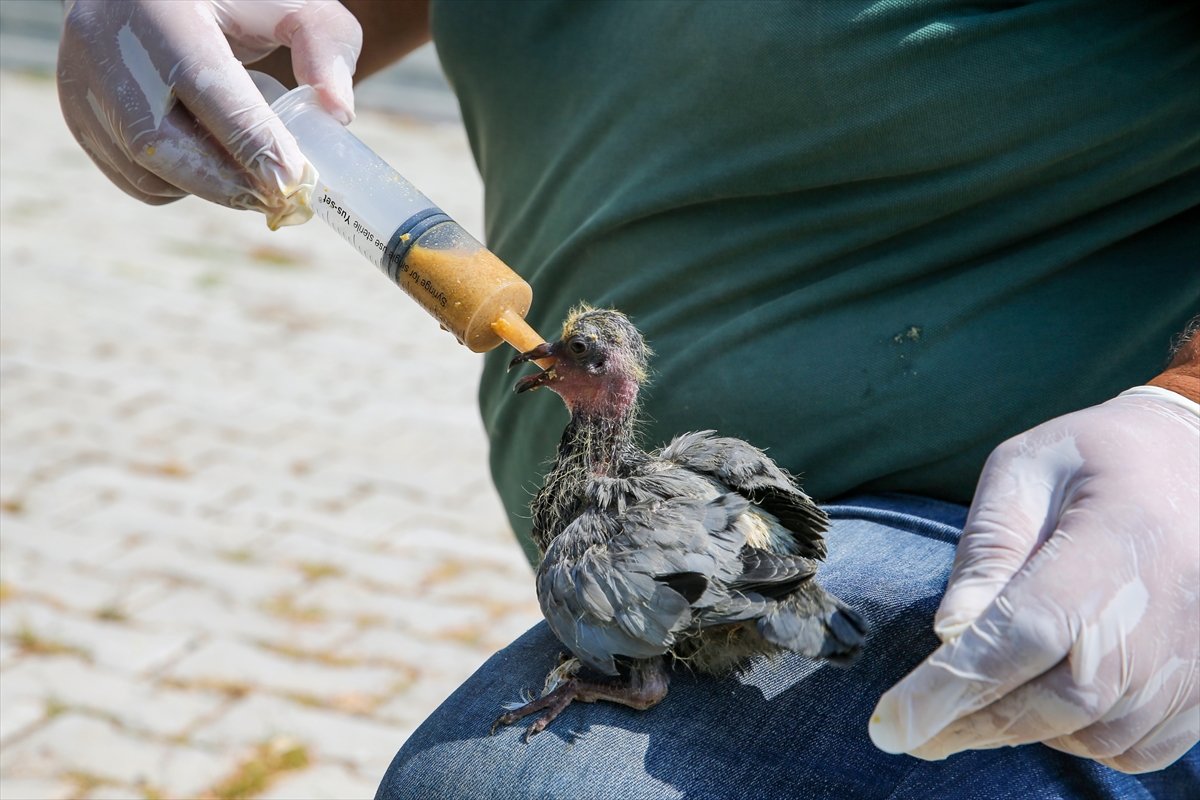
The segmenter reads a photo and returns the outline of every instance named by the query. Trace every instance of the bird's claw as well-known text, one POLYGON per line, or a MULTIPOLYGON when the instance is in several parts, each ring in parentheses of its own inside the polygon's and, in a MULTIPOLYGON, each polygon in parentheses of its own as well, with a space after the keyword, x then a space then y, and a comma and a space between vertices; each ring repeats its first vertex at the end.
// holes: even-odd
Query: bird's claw
MULTIPOLYGON (((527 744, 533 736, 541 732, 546 726, 552 718, 546 718, 550 715, 544 715, 530 725, 523 737, 524 740, 527 744)), ((499 716, 492 724, 489 734, 489 736, 493 736, 500 727, 510 725, 524 715, 516 716, 510 712, 499 716)))
POLYGON ((576 696, 579 685, 579 680, 573 678, 551 692, 529 703, 500 715, 493 723, 491 730, 492 735, 499 727, 509 725, 523 718, 539 712, 543 712, 526 731, 524 739, 527 743, 530 738, 546 728, 562 710, 568 706, 576 696))

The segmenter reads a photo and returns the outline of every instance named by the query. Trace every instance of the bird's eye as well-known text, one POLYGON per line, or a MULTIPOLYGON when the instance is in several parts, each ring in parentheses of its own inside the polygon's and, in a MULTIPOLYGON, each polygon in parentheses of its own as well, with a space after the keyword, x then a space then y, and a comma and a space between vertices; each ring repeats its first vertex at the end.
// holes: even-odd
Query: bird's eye
POLYGON ((586 353, 588 348, 586 343, 581 339, 573 339, 568 342, 568 349, 572 355, 580 356, 586 353))

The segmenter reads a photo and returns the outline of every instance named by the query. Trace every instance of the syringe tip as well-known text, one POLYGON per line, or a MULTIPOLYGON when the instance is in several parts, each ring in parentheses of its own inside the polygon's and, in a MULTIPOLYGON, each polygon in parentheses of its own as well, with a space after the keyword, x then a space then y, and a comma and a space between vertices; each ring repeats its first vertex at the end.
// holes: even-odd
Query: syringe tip
MULTIPOLYGON (((514 310, 510 308, 505 310, 498 319, 491 323, 492 329, 503 339, 523 354, 548 341, 542 337, 514 310)), ((549 369, 554 363, 554 359, 546 358, 535 361, 543 369, 549 369)))

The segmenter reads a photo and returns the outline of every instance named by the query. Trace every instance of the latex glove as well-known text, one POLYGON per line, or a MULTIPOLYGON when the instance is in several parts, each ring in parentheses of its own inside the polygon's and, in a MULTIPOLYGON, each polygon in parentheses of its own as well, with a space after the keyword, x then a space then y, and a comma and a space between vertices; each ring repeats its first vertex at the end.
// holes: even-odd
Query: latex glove
POLYGON ((1095 760, 1123 772, 1143 772, 1166 767, 1197 743, 1200 733, 1200 423, 1195 403, 1166 390, 1139 387, 1145 396, 1126 396, 1052 420, 999 446, 985 464, 934 628, 945 644, 881 698, 868 725, 872 739, 881 750, 937 760, 959 751, 1035 742, 1095 760))
POLYGON ((124 191, 143 202, 160 205, 190 194, 227 206, 263 211, 271 228, 306 221, 312 213, 307 204, 317 176, 280 120, 272 113, 242 65, 260 59, 281 45, 292 47, 293 71, 300 82, 314 86, 324 107, 345 125, 353 118, 352 76, 361 45, 361 29, 355 17, 335 0, 78 0, 69 9, 59 50, 57 76, 61 107, 71 132, 103 172, 124 191))

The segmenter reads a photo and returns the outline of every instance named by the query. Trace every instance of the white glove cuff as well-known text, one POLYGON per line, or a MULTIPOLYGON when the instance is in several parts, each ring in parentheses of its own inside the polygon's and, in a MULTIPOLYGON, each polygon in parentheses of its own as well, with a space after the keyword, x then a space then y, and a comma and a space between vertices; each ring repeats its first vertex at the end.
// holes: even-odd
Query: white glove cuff
POLYGON ((1152 397, 1179 407, 1200 417, 1200 404, 1170 390, 1161 387, 1144 385, 1131 388, 1119 394, 1118 397, 1152 397))

